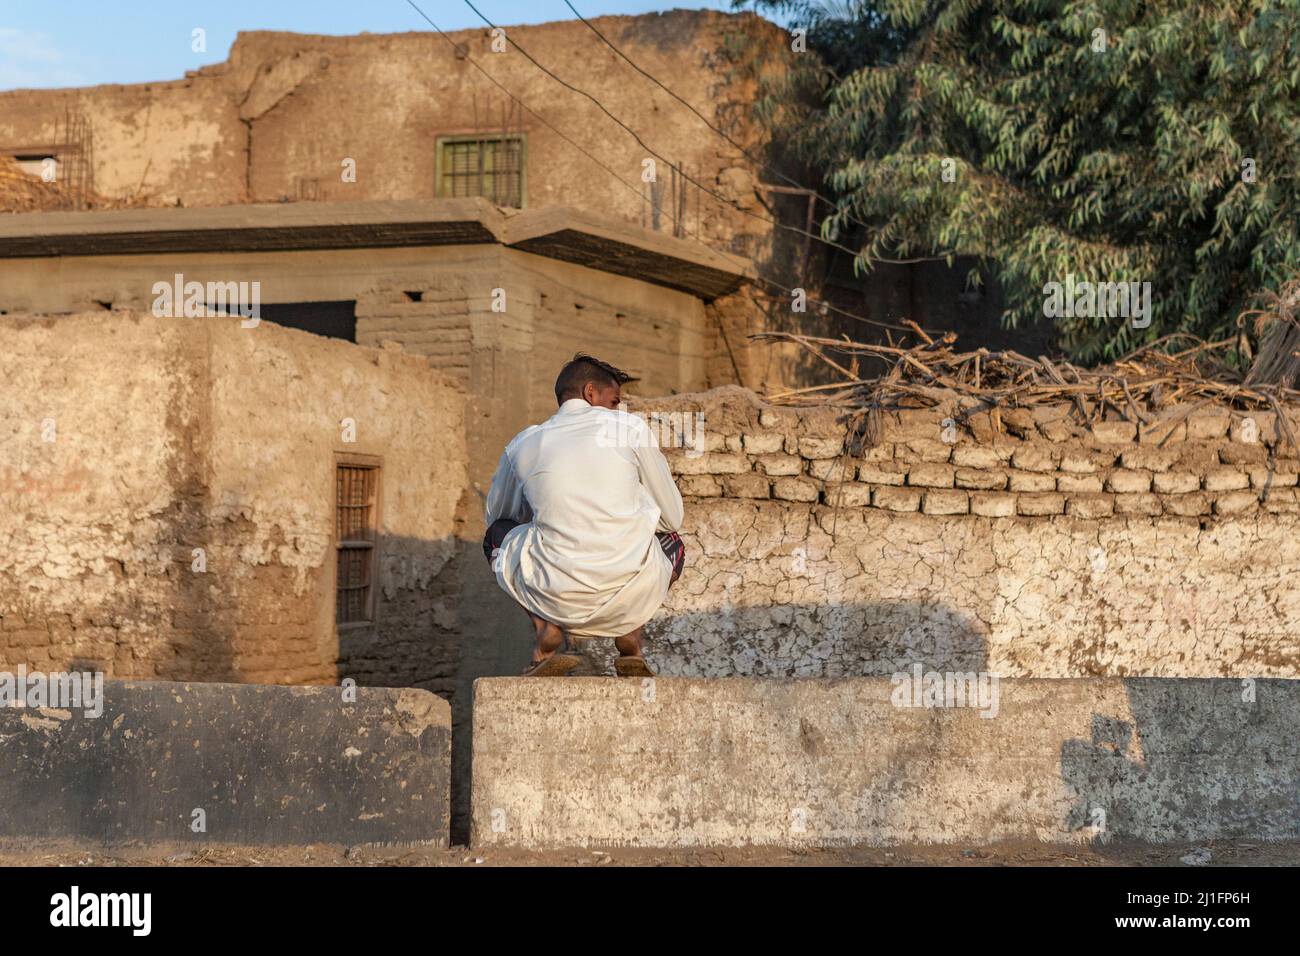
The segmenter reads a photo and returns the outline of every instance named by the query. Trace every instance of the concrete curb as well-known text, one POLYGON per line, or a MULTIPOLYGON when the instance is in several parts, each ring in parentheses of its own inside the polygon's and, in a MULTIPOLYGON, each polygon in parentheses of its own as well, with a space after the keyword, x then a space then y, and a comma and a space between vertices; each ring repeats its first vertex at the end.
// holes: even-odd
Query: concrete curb
POLYGON ((105 681, 101 715, 87 717, 86 708, 0 707, 0 837, 67 838, 102 843, 194 842, 240 844, 353 844, 424 843, 446 846, 449 838, 450 710, 446 701, 419 689, 356 688, 354 702, 343 701, 343 688, 105 681))
POLYGON ((1237 837, 1275 841, 1300 837, 1300 681, 1211 679, 1006 679, 997 683, 995 707, 956 707, 896 706, 909 687, 886 678, 793 680, 660 678, 647 682, 601 678, 536 679, 494 678, 475 683, 472 838, 474 846, 601 846, 878 845, 1033 839, 1056 843, 1120 837, 1159 842, 1237 837))

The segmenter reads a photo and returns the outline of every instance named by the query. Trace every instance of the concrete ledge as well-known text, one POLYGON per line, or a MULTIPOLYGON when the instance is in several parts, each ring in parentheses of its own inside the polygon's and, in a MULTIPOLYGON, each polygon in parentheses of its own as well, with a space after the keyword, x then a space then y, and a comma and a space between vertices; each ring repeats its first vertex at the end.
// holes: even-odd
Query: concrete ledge
POLYGON ((374 843, 411 842, 447 846, 449 832, 450 710, 446 701, 419 689, 357 688, 355 703, 343 703, 342 688, 105 681, 103 715, 91 718, 79 710, 0 708, 0 836, 40 839, 69 838, 103 843, 206 842, 235 844, 374 843), (192 830, 196 808, 204 812, 206 833, 192 830))
POLYGON ((723 254, 699 242, 692 242, 637 228, 570 207, 546 207, 516 213, 506 222, 506 244, 520 250, 650 282, 710 299, 728 294, 756 275, 752 262, 731 254, 723 254))
POLYGON ((1300 681, 1211 679, 1010 679, 999 681, 996 716, 982 717, 976 708, 895 707, 893 681, 873 678, 839 680, 494 678, 475 683, 471 838, 477 846, 885 845, 1035 839, 1054 843, 1120 837, 1159 842, 1229 838, 1280 840, 1300 838, 1300 681))
POLYGON ((182 209, 160 208, 68 212, 39 212, 0 216, 0 259, 106 255, 169 255, 194 252, 254 252, 321 249, 405 247, 494 243, 620 275, 630 276, 709 299, 728 294, 755 275, 751 261, 717 251, 701 243, 667 236, 616 220, 565 207, 506 212, 481 198, 432 200, 272 203, 182 209))

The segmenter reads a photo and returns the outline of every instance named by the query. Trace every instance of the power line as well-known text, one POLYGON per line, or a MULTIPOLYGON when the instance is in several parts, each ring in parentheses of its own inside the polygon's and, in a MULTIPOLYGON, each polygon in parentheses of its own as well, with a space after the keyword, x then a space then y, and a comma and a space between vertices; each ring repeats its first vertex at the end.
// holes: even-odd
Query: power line
POLYGON ((575 17, 588 27, 601 41, 639 73, 687 108, 707 126, 741 153, 749 161, 775 175, 791 186, 803 190, 833 209, 838 211, 838 204, 816 191, 806 186, 753 155, 743 146, 722 129, 716 125, 691 103, 676 93, 630 58, 627 54, 610 40, 574 7, 570 0, 563 0, 575 17))
MULTIPOLYGON (((614 171, 566 135, 515 95, 466 53, 463 58, 521 107, 536 118, 559 137, 636 194, 639 199, 643 199, 641 192, 627 183, 614 171)), ((450 45, 455 53, 460 52, 455 42, 412 0, 407 0, 408 4, 450 45)))
MULTIPOLYGON (((683 105, 715 133, 720 136, 752 163, 773 174, 791 186, 812 196, 836 212, 842 212, 848 221, 870 231, 870 226, 846 210, 842 210, 837 203, 816 190, 806 186, 773 166, 756 157, 727 133, 711 121, 691 103, 679 95, 629 57, 625 52, 611 41, 574 7, 570 0, 563 0, 570 11, 604 43, 635 70, 683 105)), ((876 261, 894 264, 905 264, 926 261, 943 261, 947 256, 933 256, 901 260, 875 256, 876 261)))
MULTIPOLYGON (((642 192, 598 159, 534 110, 466 53, 462 57, 523 109, 631 192, 640 200, 644 199, 642 192)), ((904 326, 860 316, 814 298, 807 295, 808 301, 829 311, 866 324, 914 335, 914 330, 904 326)), ((707 243, 697 234, 689 232, 685 223, 670 214, 669 218, 680 226, 697 244, 729 261, 743 271, 746 263, 707 243)), ((452 48, 453 52, 459 54, 459 46, 412 0, 405 0, 452 48)), ((755 279, 788 295, 793 295, 795 290, 759 274, 755 267, 754 274, 755 279)))
MULTIPOLYGON (((763 222, 771 226, 799 234, 844 252, 857 259, 859 252, 832 240, 828 240, 810 231, 786 224, 744 209, 740 205, 686 174, 684 170, 679 170, 679 175, 719 202, 745 215, 763 222)), ((672 166, 672 162, 651 148, 634 129, 609 110, 596 96, 564 80, 534 58, 514 39, 508 40, 530 62, 549 77, 566 88, 590 100, 602 112, 628 133, 647 152, 667 165, 672 166)), ((471 0, 464 0, 465 4, 492 29, 501 29, 481 12, 471 0)))

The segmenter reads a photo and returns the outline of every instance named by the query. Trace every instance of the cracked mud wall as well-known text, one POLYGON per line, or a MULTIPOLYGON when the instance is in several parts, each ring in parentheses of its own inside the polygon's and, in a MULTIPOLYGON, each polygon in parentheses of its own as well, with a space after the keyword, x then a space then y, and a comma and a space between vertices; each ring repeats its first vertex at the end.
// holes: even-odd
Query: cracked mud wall
POLYGON ((705 428, 698 451, 666 451, 686 501, 687 567, 647 631, 654 663, 669 676, 840 676, 893 674, 918 662, 935 669, 986 670, 1005 676, 1300 677, 1300 514, 1297 456, 1271 416, 1211 408, 1142 432, 1122 422, 1097 421, 1091 429, 1075 425, 1058 409, 1041 409, 1037 418, 1013 415, 997 434, 977 419, 956 428, 943 410, 906 413, 886 422, 881 442, 849 452, 836 412, 769 408, 740 388, 634 403, 634 412, 700 412, 705 428))
POLYGON ((1224 521, 1204 531, 1185 519, 1132 518, 1090 522, 1067 518, 1001 519, 899 515, 861 510, 846 514, 808 505, 725 500, 689 503, 686 514, 688 567, 649 630, 653 656, 664 674, 687 676, 888 676, 921 662, 931 669, 984 670, 1007 676, 1300 676, 1300 602, 1295 551, 1300 524, 1294 516, 1255 516, 1224 521), (1106 551, 1106 570, 1095 568, 1089 556, 1097 547, 1106 551))
POLYGON ((0 537, 10 543, 0 568, 0 664, 45 669, 93 666, 116 677, 309 683, 353 677, 360 683, 416 684, 449 693, 459 659, 452 573, 444 573, 454 552, 455 510, 465 479, 462 393, 419 358, 335 342, 267 324, 243 330, 236 319, 161 319, 120 312, 47 318, 7 317, 0 321, 4 462, 0 537), (337 632, 334 626, 335 461, 339 453, 373 456, 381 461, 380 552, 376 624, 337 632), (347 416, 357 423, 357 442, 343 442, 339 422, 347 416), (195 571, 198 547, 206 570, 195 571))

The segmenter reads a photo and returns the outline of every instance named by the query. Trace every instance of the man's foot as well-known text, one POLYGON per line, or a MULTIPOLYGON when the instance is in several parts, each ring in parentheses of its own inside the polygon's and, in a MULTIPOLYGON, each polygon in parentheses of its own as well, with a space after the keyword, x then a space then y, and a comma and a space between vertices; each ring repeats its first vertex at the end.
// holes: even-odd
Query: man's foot
POLYGON ((538 661, 533 661, 524 669, 523 676, 528 677, 544 677, 563 676, 569 673, 579 665, 580 659, 574 656, 560 653, 554 653, 538 661))
POLYGON ((616 674, 620 677, 655 677, 655 672, 648 665, 643 657, 639 656, 624 655, 616 658, 615 663, 616 674))

